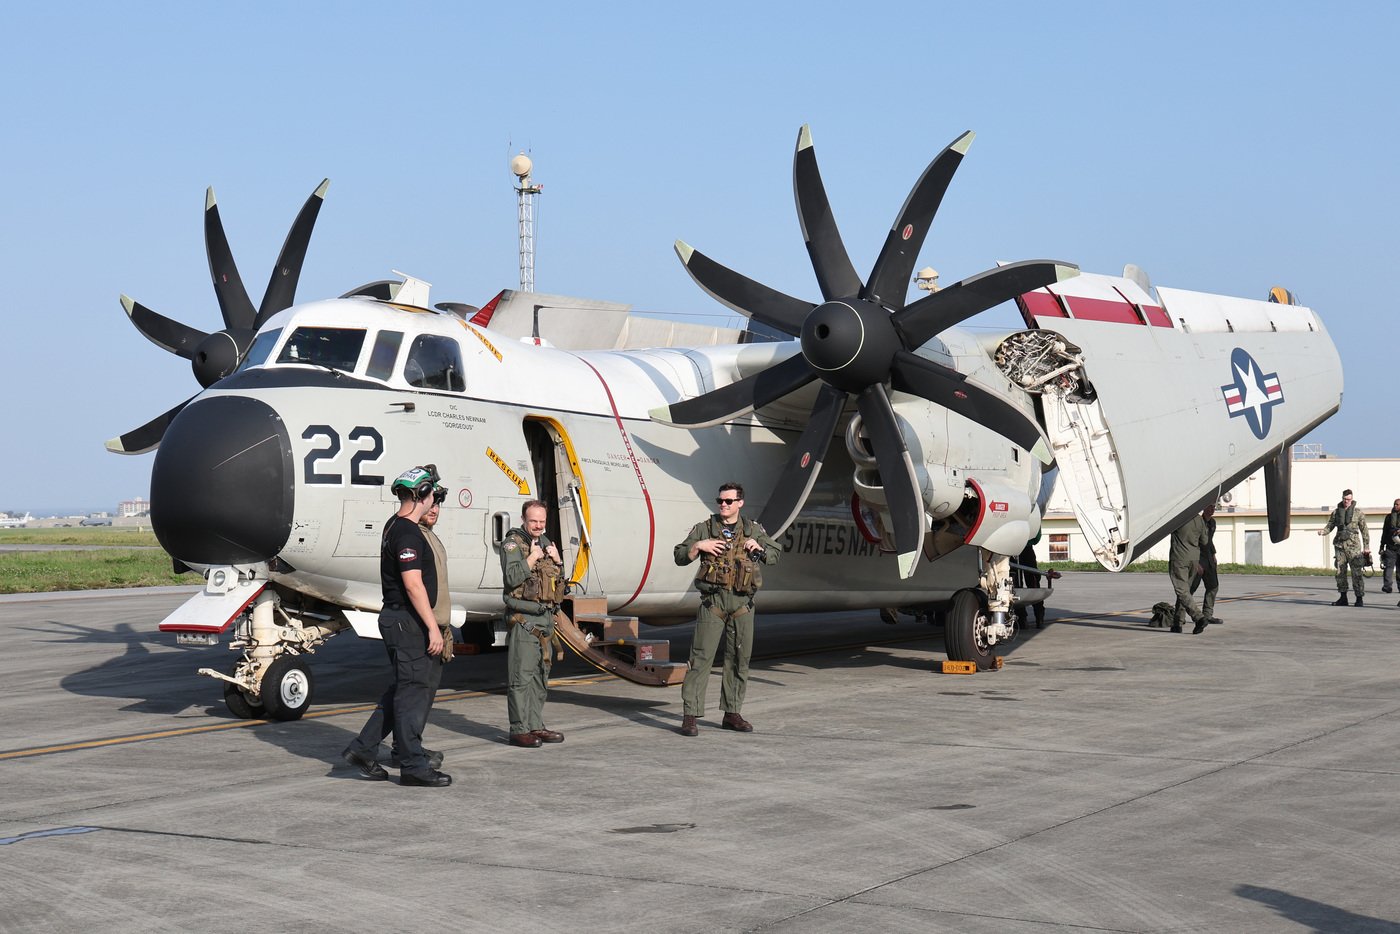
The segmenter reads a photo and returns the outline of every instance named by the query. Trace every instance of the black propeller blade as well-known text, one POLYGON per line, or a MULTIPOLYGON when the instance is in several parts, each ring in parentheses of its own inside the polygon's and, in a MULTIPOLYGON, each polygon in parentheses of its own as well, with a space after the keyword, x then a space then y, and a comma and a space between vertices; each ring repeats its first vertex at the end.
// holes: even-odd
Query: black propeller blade
POLYGON ((675 244, 675 250, 692 279, 707 293, 736 312, 773 327, 791 336, 796 336, 808 314, 813 308, 812 304, 792 297, 756 282, 719 264, 679 239, 675 244))
MULTIPOLYGON (((166 317, 123 295, 120 302, 132 322, 149 341, 191 362, 192 371, 201 386, 208 387, 235 370, 246 355, 257 331, 270 317, 294 303, 295 293, 314 225, 329 184, 329 180, 323 180, 303 206, 287 235, 260 306, 255 312, 242 281, 228 244, 212 187, 206 191, 204 230, 209 268, 225 327, 209 334, 166 317)), ((142 453, 156 447, 169 423, 187 403, 182 403, 165 414, 107 444, 108 449, 118 453, 142 453)))
POLYGON ((744 379, 688 400, 652 410, 649 414, 655 421, 690 428, 709 427, 746 414, 771 403, 815 380, 817 376, 801 355, 796 355, 783 362, 744 379))
POLYGON ((211 278, 226 328, 251 329, 256 319, 256 314, 242 281, 228 243, 221 220, 213 188, 209 187, 206 192, 206 203, 204 223, 206 250, 211 278))
POLYGON ((324 179, 304 204, 292 226, 281 250, 252 327, 255 332, 274 314, 292 305, 313 228, 329 184, 329 179, 324 179))
POLYGON ((957 371, 907 351, 896 353, 891 372, 893 389, 913 394, 957 413, 998 433, 1019 447, 1031 452, 1043 463, 1050 463, 1051 457, 1038 425, 1021 411, 998 396, 968 381, 966 376, 957 371))
POLYGON ((906 198, 866 284, 859 281, 841 238, 822 182, 808 126, 799 131, 793 166, 794 192, 800 224, 824 302, 814 306, 733 272, 677 240, 676 250, 689 273, 707 293, 731 308, 781 332, 800 337, 801 354, 737 382, 651 412, 657 421, 694 428, 718 424, 758 409, 819 378, 823 383, 806 428, 795 446, 761 517, 770 534, 780 534, 799 512, 808 497, 850 395, 854 394, 886 493, 902 577, 911 577, 925 532, 924 504, 915 469, 886 387, 913 394, 973 420, 1049 464, 1050 453, 1037 423, 1000 394, 969 382, 962 372, 914 353, 938 333, 1013 297, 1078 274, 1076 266, 1048 261, 1027 261, 984 271, 906 307, 904 298, 918 254, 953 176, 975 136, 970 131, 957 138, 931 162, 906 198))
POLYGON ((935 214, 954 174, 976 135, 968 130, 942 151, 926 169, 909 194, 887 237, 861 297, 892 308, 902 308, 915 263, 935 214))
POLYGON ((937 334, 981 312, 1025 293, 1078 275, 1078 267, 1049 260, 1028 260, 993 268, 962 280, 895 312, 893 318, 896 328, 901 331, 906 348, 919 348, 937 334))
POLYGON ((158 346, 185 359, 193 359, 195 350, 208 334, 175 321, 151 310, 123 294, 120 301, 133 323, 142 334, 158 346))
POLYGON ((835 222, 818 167, 809 127, 805 125, 800 129, 794 157, 794 189, 799 221, 823 299, 857 294, 863 285, 848 255, 835 222))
POLYGON ((786 482, 773 491, 759 519, 765 529, 777 530, 772 534, 779 534, 793 521, 816 481, 834 432, 849 398, 847 393, 829 385, 823 385, 808 422, 783 472, 786 482))
POLYGON ((924 537, 924 502, 910 455, 884 385, 875 383, 862 392, 858 400, 858 406, 867 435, 871 441, 894 526, 892 531, 897 552, 901 578, 911 577, 924 537))
POLYGON ((193 397, 180 403, 168 411, 158 416, 145 424, 118 437, 107 441, 105 445, 109 451, 122 454, 141 454, 155 449, 159 444, 168 426, 179 413, 191 402, 193 397))

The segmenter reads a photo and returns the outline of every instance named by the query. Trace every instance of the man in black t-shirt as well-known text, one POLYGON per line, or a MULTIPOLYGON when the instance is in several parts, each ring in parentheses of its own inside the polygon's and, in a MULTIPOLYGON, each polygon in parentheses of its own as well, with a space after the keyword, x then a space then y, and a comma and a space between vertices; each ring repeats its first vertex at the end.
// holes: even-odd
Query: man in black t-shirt
POLYGON ((422 734, 433 700, 433 671, 444 644, 433 609, 437 594, 436 566, 432 553, 417 523, 432 506, 438 477, 434 465, 409 469, 394 480, 391 488, 400 500, 400 508, 385 526, 381 543, 381 577, 383 604, 378 623, 394 675, 379 704, 354 741, 343 752, 343 757, 370 780, 385 780, 389 775, 376 759, 386 720, 392 723, 401 766, 400 784, 443 788, 451 783, 451 777, 437 770, 422 744, 422 734))

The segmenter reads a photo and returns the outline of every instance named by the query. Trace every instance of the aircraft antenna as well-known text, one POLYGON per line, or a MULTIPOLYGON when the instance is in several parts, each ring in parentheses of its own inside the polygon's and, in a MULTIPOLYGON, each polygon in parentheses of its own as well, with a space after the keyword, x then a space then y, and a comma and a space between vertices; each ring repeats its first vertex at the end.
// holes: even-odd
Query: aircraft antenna
POLYGON ((519 279, 520 291, 533 293, 535 289, 534 264, 534 219, 535 199, 542 191, 542 185, 532 183, 531 174, 533 167, 532 161, 523 151, 511 159, 510 170, 518 179, 516 188, 518 207, 519 279))

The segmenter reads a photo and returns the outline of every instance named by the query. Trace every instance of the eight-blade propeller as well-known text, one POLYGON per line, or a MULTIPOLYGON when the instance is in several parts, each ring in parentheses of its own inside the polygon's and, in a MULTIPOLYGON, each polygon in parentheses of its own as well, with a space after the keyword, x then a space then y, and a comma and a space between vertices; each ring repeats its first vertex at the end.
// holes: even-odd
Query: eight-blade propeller
POLYGON ((800 339, 801 353, 745 379, 650 413, 657 421, 687 427, 711 426, 759 409, 815 381, 823 383, 807 425, 759 519, 772 534, 780 534, 796 516, 810 492, 845 406, 853 395, 875 455, 894 525, 892 531, 902 577, 911 577, 925 531, 924 508, 915 470, 888 393, 890 389, 913 394, 976 421, 1048 463, 1050 456, 1037 423, 999 396, 968 381, 963 373, 914 352, 936 334, 1004 301, 1078 274, 1076 265, 1045 260, 1024 261, 987 270, 906 306, 904 300, 918 254, 953 175, 975 136, 970 131, 960 136, 933 160, 914 186, 894 222, 868 279, 862 283, 845 249, 821 179, 808 126, 799 131, 794 161, 794 190, 800 224, 824 302, 815 304, 778 292, 725 267, 679 240, 675 248, 691 277, 712 297, 745 316, 800 339))
MULTIPOLYGON (((306 200, 287 235, 260 305, 255 310, 238 272, 225 234, 212 188, 207 190, 204 223, 205 242, 211 276, 225 327, 209 334, 166 317, 122 294, 120 302, 137 329, 159 347, 191 361, 193 373, 202 387, 207 387, 233 372, 245 356, 257 331, 271 316, 292 305, 311 234, 330 181, 326 178, 306 200)), ((186 400, 153 420, 106 443, 106 447, 115 453, 134 454, 144 453, 158 446, 168 425, 190 400, 186 400)))

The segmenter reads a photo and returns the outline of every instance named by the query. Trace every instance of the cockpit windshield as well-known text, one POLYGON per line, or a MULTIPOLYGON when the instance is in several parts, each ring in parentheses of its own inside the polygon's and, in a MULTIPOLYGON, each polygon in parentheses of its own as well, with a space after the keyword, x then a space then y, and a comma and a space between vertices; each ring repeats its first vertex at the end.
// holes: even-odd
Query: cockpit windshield
POLYGON ((282 333, 282 327, 258 334, 239 367, 239 370, 262 365, 267 359, 272 349, 276 344, 282 333))
POLYGON ((320 365, 348 372, 354 372, 366 334, 364 329, 320 327, 298 327, 287 340, 277 358, 277 363, 320 365))

